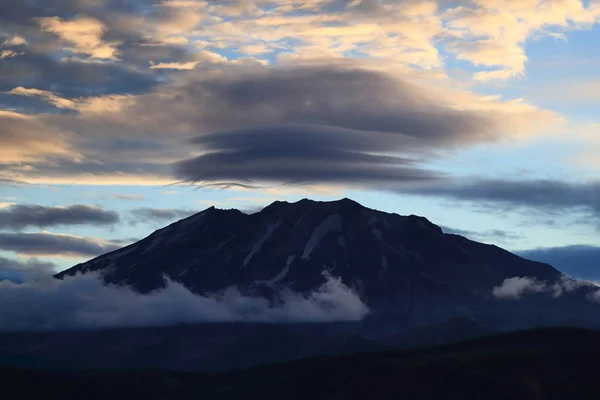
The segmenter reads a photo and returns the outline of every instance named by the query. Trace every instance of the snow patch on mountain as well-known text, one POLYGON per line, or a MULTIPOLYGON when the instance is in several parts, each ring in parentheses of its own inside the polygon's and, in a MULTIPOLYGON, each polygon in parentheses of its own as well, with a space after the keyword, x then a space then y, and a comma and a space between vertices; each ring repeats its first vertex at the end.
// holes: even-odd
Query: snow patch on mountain
POLYGON ((294 227, 298 226, 303 220, 307 215, 309 213, 308 211, 306 212, 294 223, 294 227))
POLYGON ((291 255, 287 257, 286 264, 285 266, 279 274, 264 283, 268 284, 266 285, 272 286, 286 277, 289 272, 290 267, 293 262, 295 259, 296 255, 291 255))
POLYGON ((310 260, 310 256, 321 240, 325 237, 327 233, 334 231, 339 231, 342 229, 343 221, 342 217, 338 214, 335 214, 328 217, 322 221, 320 225, 315 228, 309 240, 305 245, 303 254, 300 259, 310 260))
POLYGON ((233 239, 236 235, 237 234, 233 233, 226 239, 220 243, 213 249, 212 248, 212 253, 220 251, 222 247, 233 239))
POLYGON ((372 234, 375 236, 385 244, 387 245, 387 244, 384 239, 383 240, 381 229, 380 231, 377 227, 373 226, 371 230, 372 234))
POLYGON ((383 269, 387 269, 388 265, 388 261, 385 255, 383 253, 381 256, 381 265, 383 269))
POLYGON ((253 246, 250 253, 246 257, 244 260, 243 267, 247 266, 250 261, 255 254, 259 252, 264 243, 271 237, 276 229, 281 225, 282 221, 280 218, 278 221, 274 223, 269 225, 266 229, 265 233, 253 246))
POLYGON ((373 226, 371 230, 372 234, 377 238, 388 248, 397 254, 402 255, 400 256, 406 257, 404 253, 406 253, 405 249, 401 246, 398 247, 400 247, 402 251, 400 251, 397 249, 393 247, 384 240, 381 230, 374 226, 373 226))

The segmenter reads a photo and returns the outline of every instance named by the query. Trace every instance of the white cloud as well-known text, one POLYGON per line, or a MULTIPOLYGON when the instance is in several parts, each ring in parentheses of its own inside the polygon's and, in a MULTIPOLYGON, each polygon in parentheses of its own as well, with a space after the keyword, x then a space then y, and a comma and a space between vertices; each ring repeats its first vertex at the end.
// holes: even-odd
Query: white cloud
POLYGON ((104 286, 97 275, 87 274, 67 278, 63 281, 50 278, 21 284, 5 281, 0 283, 0 331, 119 327, 132 326, 157 326, 181 323, 208 322, 230 322, 234 321, 278 323, 347 321, 361 320, 369 311, 358 296, 337 278, 327 277, 327 281, 316 291, 307 295, 303 295, 286 290, 280 293, 279 300, 273 304, 266 299, 244 295, 234 288, 230 288, 219 294, 200 296, 192 293, 181 284, 167 281, 166 289, 146 295, 138 294, 125 287, 104 286))
POLYGON ((468 6, 453 7, 445 11, 442 17, 445 22, 446 35, 454 38, 448 48, 460 59, 468 61, 475 65, 494 69, 490 71, 479 71, 474 74, 475 80, 503 80, 524 75, 527 58, 525 50, 526 41, 536 35, 546 35, 567 41, 564 31, 586 29, 600 20, 600 7, 592 4, 586 6, 581 0, 537 0, 515 1, 477 0, 468 6))
POLYGON ((120 43, 116 41, 108 42, 103 40, 102 37, 105 32, 106 28, 105 24, 101 21, 90 17, 78 16, 70 20, 66 20, 56 17, 44 17, 36 19, 43 29, 53 33, 72 45, 71 51, 87 54, 92 58, 115 60, 118 52, 117 47, 120 43))
POLYGON ((191 70, 195 68, 198 63, 197 61, 193 62, 184 62, 180 63, 176 62, 166 63, 162 63, 156 64, 151 66, 150 69, 163 69, 186 70, 191 70))
POLYGON ((522 295, 532 293, 539 293, 544 292, 547 288, 545 282, 536 280, 535 278, 525 277, 513 277, 504 280, 500 286, 494 287, 492 293, 496 298, 505 299, 520 299, 522 295))
POLYGON ((24 54, 11 50, 4 50, 0 51, 0 60, 3 59, 13 57, 14 57, 24 54))
POLYGON ((22 37, 18 35, 16 35, 11 38, 12 39, 7 40, 3 43, 4 45, 15 46, 21 45, 28 44, 27 40, 22 37))
MULTIPOLYGON (((600 303, 600 290, 596 290, 598 291, 593 292, 588 295, 588 299, 591 301, 598 303, 600 303)), ((599 286, 598 282, 594 284, 597 286, 599 286)))
MULTIPOLYGON (((570 277, 563 275, 554 284, 549 284, 545 281, 530 277, 513 277, 505 279, 501 285, 493 288, 492 295, 499 299, 516 300, 520 299, 523 295, 539 293, 551 293, 554 297, 558 297, 566 293, 572 292, 582 287, 589 287, 593 284, 585 281, 571 279, 570 277)), ((597 296, 600 301, 600 294, 597 296)))
POLYGON ((11 95, 16 95, 30 97, 40 97, 59 108, 64 109, 76 109, 77 107, 76 103, 71 100, 63 98, 49 91, 41 90, 33 88, 16 87, 5 93, 11 95))

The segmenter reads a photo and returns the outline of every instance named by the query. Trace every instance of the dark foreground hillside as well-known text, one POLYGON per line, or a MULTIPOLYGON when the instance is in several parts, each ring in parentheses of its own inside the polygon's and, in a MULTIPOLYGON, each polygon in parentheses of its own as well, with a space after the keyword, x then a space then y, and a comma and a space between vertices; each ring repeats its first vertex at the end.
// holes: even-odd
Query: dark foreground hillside
POLYGON ((600 332, 566 328, 528 331, 476 339, 456 344, 415 350, 325 357, 214 375, 155 371, 53 371, 10 369, 0 370, 0 384, 4 393, 18 394, 19 398, 36 398, 40 396, 57 395, 62 399, 194 399, 483 399, 600 399, 597 370, 597 361, 600 355, 600 332))

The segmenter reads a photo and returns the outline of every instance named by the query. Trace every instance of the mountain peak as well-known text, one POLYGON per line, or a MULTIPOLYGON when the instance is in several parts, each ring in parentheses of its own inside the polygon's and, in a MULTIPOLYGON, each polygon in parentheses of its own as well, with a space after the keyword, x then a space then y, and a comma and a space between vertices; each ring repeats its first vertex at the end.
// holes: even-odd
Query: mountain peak
POLYGON ((360 209, 367 208, 365 207, 356 201, 346 197, 343 198, 333 202, 337 203, 342 204, 346 206, 350 206, 360 208, 360 209))
POLYGON ((165 285, 164 276, 181 283, 196 293, 215 293, 230 287, 238 287, 244 290, 269 292, 285 286, 302 294, 317 291, 329 275, 338 278, 346 285, 359 288, 369 301, 371 306, 399 313, 398 318, 409 318, 404 313, 409 313, 420 322, 439 323, 438 314, 423 314, 412 307, 412 298, 421 298, 424 313, 429 302, 440 297, 459 310, 463 301, 479 298, 506 279, 515 276, 533 276, 549 282, 559 274, 551 268, 527 261, 500 250, 451 235, 443 235, 442 230, 425 218, 413 215, 405 216, 370 209, 345 197, 335 201, 316 201, 305 199, 295 202, 275 201, 258 213, 247 215, 238 210, 222 210, 212 207, 160 230, 129 246, 81 264, 63 272, 58 277, 99 270, 107 283, 130 285, 141 292, 150 292, 165 285))
POLYGON ((329 207, 337 212, 342 212, 355 211, 367 209, 359 203, 351 199, 345 197, 339 200, 323 201, 318 201, 306 198, 303 198, 295 202, 291 202, 280 200, 275 201, 263 208, 263 211, 271 212, 285 208, 304 210, 305 208, 314 206, 319 207, 329 207))

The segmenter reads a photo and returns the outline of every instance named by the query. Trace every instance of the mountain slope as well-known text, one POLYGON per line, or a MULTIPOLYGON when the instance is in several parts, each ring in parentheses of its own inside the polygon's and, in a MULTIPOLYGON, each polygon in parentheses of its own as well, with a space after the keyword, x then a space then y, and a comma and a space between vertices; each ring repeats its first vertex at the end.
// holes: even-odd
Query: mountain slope
POLYGON ((284 286, 301 293, 313 292, 326 280, 325 274, 340 277, 344 283, 356 290, 372 310, 370 319, 374 324, 407 328, 440 324, 454 317, 467 318, 493 328, 512 328, 555 324, 571 317, 574 325, 586 321, 596 310, 582 293, 586 288, 554 299, 550 294, 531 295, 527 302, 499 302, 491 296, 492 289, 510 277, 527 276, 552 283, 560 279, 561 273, 548 265, 527 260, 492 245, 481 244, 457 235, 447 234, 423 217, 391 214, 366 208, 349 199, 330 202, 316 202, 305 199, 295 203, 275 202, 256 214, 247 215, 237 210, 220 210, 213 207, 157 231, 139 242, 74 267, 57 275, 59 277, 99 270, 107 283, 128 284, 143 293, 162 287, 165 276, 182 283, 196 293, 205 294, 236 286, 248 292, 269 296, 284 286))

